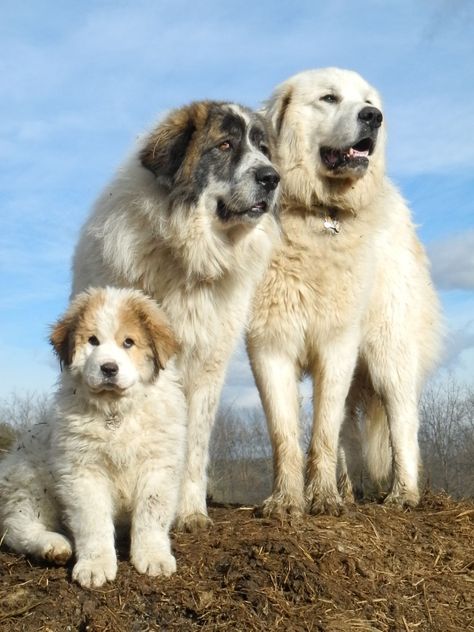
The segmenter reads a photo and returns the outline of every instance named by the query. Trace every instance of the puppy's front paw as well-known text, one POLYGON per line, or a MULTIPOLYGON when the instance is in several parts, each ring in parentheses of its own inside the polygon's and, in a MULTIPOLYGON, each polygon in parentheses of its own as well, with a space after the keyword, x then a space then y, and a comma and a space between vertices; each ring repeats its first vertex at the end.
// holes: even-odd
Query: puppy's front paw
POLYGON ((82 586, 87 588, 94 587, 101 587, 105 582, 115 580, 117 569, 117 562, 115 554, 105 553, 90 559, 84 558, 80 558, 75 565, 72 572, 72 578, 82 586))
POLYGON ((142 549, 132 554, 131 562, 139 573, 146 574, 153 576, 171 576, 176 570, 176 561, 173 555, 169 552, 164 550, 142 549))
POLYGON ((68 561, 72 554, 72 548, 71 544, 67 538, 58 533, 52 532, 47 532, 42 536, 40 557, 44 558, 44 559, 59 565, 63 565, 68 561))

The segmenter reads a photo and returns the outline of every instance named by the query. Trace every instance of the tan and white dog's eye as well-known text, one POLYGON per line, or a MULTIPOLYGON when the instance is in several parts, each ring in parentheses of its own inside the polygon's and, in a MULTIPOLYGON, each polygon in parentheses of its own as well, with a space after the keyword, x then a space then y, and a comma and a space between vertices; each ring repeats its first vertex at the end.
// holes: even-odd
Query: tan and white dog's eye
POLYGON ((98 346, 100 345, 100 341, 98 339, 95 335, 89 336, 88 343, 93 346, 98 346))
POLYGON ((218 149, 224 152, 226 152, 230 151, 233 147, 232 148, 232 143, 228 140, 226 140, 218 144, 218 149))
POLYGON ((135 343, 133 339, 128 337, 127 339, 126 337, 123 343, 123 347, 126 349, 128 349, 135 345, 135 343))

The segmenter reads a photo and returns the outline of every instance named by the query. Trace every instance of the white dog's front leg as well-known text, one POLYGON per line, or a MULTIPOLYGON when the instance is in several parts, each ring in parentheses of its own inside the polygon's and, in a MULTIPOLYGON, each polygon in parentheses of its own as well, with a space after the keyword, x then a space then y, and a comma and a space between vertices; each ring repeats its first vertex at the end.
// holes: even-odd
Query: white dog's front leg
POLYGON ((328 345, 319 350, 317 367, 313 375, 315 395, 312 436, 308 455, 307 468, 306 493, 309 512, 313 514, 328 514, 339 515, 343 509, 343 502, 337 488, 337 464, 340 429, 344 418, 346 401, 357 357, 358 336, 353 332, 348 332, 347 335, 331 340, 328 345))
POLYGON ((207 478, 207 469, 209 453, 209 443, 224 376, 224 369, 209 371, 204 367, 194 368, 195 374, 190 377, 190 383, 186 389, 188 410, 187 456, 176 524, 177 529, 181 530, 192 531, 208 527, 211 522, 208 516, 206 504, 207 478))
POLYGON ((419 503, 418 474, 420 460, 418 438, 418 429, 419 423, 416 396, 413 386, 407 384, 404 389, 400 388, 396 394, 390 389, 386 391, 386 407, 389 426, 393 463, 393 475, 390 493, 385 500, 386 504, 415 507, 419 503))
POLYGON ((163 466, 162 462, 155 465, 150 464, 139 476, 137 487, 135 503, 133 510, 131 536, 131 560, 138 572, 154 576, 162 575, 168 576, 176 571, 176 561, 171 551, 169 535, 169 530, 176 513, 181 469, 163 466))
POLYGON ((117 562, 114 541, 113 506, 110 491, 106 480, 96 473, 86 472, 79 469, 73 474, 62 479, 59 489, 65 509, 68 525, 72 532, 74 538, 76 555, 77 560, 72 572, 72 578, 84 587, 98 587, 115 578, 117 570, 117 562))

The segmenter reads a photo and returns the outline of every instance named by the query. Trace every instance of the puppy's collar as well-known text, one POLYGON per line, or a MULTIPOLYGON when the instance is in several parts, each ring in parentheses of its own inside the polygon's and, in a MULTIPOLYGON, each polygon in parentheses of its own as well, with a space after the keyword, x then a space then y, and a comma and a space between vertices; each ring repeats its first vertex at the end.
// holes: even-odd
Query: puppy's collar
POLYGON ((116 413, 112 414, 111 414, 105 418, 105 424, 107 429, 113 431, 117 429, 120 426, 122 422, 122 418, 116 413))

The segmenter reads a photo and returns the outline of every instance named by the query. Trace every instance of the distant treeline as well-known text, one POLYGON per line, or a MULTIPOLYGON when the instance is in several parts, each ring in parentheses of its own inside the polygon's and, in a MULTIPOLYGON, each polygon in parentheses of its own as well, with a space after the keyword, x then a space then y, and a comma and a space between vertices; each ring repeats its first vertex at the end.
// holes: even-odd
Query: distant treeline
MULTIPOLYGON (((451 378, 430 383, 425 390, 420 403, 421 422, 420 433, 420 443, 423 465, 422 485, 426 485, 435 490, 443 490, 455 497, 474 497, 474 389, 463 385, 451 378)), ((270 494, 272 479, 272 454, 263 414, 260 409, 249 410, 233 407, 220 410, 212 436, 209 473, 209 494, 216 501, 234 503, 259 504, 270 494)), ((24 426, 43 420, 48 414, 50 403, 47 395, 23 394, 0 400, 0 456, 14 438, 15 431, 24 426)), ((302 408, 301 415, 301 438, 303 447, 308 443, 311 430, 311 412, 302 408)))

